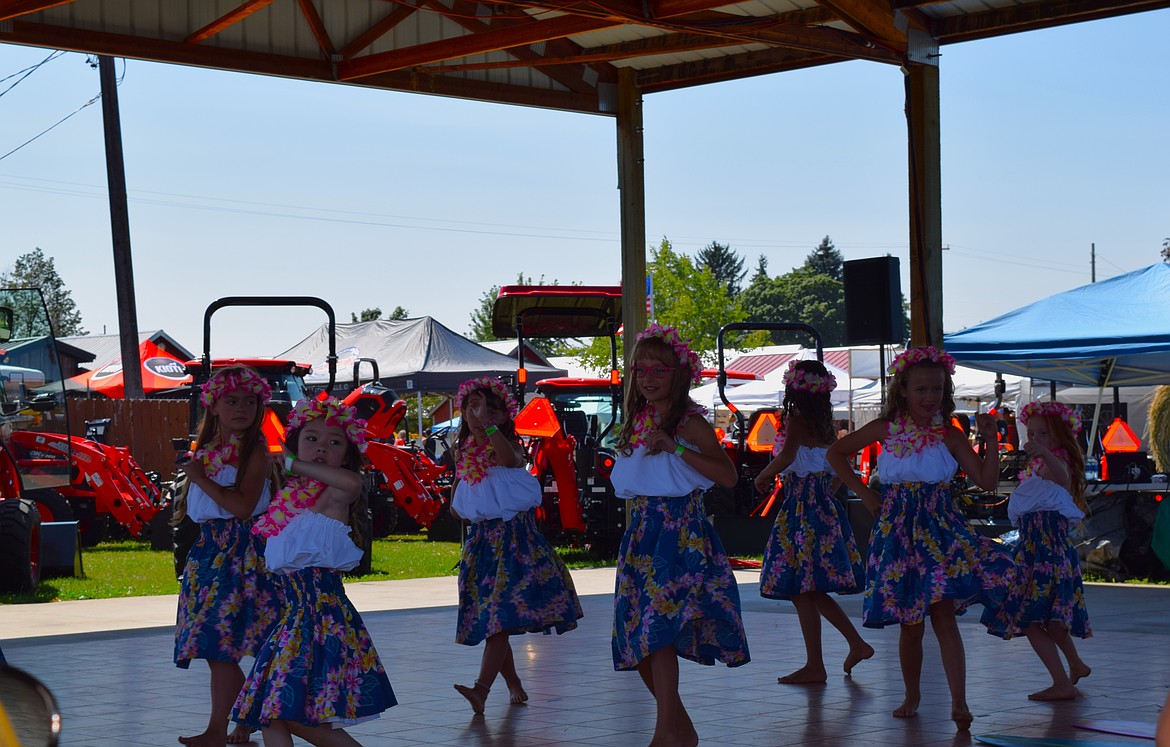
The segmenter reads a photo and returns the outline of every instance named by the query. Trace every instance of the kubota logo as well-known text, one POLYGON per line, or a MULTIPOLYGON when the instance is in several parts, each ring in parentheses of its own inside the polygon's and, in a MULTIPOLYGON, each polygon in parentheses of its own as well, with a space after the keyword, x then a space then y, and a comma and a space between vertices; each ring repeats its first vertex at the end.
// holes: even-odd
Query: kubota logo
POLYGON ((161 377, 178 381, 186 379, 188 375, 184 364, 172 358, 164 357, 160 357, 149 358, 143 362, 144 368, 156 375, 161 377))

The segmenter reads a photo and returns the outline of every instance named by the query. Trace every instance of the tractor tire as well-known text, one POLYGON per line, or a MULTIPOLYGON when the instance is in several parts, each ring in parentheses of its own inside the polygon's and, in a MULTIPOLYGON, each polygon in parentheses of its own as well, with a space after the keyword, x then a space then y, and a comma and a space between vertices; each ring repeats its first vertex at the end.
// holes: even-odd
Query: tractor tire
POLYGON ((55 490, 44 488, 24 492, 24 497, 35 502, 43 523, 73 521, 75 517, 72 506, 66 498, 55 490))
POLYGON ((357 566, 346 572, 347 575, 358 576, 370 574, 372 566, 372 552, 373 538, 372 534, 373 522, 370 512, 367 508, 364 517, 355 519, 355 525, 352 531, 360 537, 363 555, 357 566))
POLYGON ((181 581, 188 554, 200 535, 201 531, 200 525, 189 518, 185 516, 180 523, 173 528, 173 542, 172 546, 175 572, 176 578, 181 581))
POLYGON ((172 550, 173 544, 173 529, 171 522, 173 515, 173 506, 165 503, 151 519, 147 527, 146 534, 149 540, 151 550, 162 551, 172 550))
POLYGON ((40 555, 41 549, 40 516, 34 501, 17 499, 0 500, 0 593, 27 592, 34 590, 40 582, 40 555))

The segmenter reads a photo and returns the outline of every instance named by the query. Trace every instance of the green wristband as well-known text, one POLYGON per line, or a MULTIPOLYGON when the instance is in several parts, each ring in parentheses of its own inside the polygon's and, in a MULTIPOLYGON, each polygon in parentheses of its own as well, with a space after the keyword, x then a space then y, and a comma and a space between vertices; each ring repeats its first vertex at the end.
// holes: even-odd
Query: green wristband
POLYGON ((296 460, 296 457, 292 455, 289 455, 284 458, 284 470, 286 475, 290 476, 294 475, 292 468, 293 464, 296 460))
POLYGON ((678 457, 682 457, 685 451, 687 450, 685 446, 681 444, 678 444, 674 452, 678 457))
POLYGON ((497 432, 500 429, 495 425, 487 425, 484 430, 486 434, 490 436, 497 432))

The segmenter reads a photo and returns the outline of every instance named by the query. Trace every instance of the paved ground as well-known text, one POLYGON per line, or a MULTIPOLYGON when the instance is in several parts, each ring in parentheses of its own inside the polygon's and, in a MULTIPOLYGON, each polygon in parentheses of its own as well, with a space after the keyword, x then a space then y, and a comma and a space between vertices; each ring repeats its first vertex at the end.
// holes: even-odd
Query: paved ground
MULTIPOLYGON (((454 578, 351 584, 350 594, 365 619, 387 667, 400 704, 376 720, 351 730, 365 746, 466 745, 470 747, 639 746, 648 743, 653 726, 653 703, 636 674, 613 672, 610 656, 613 569, 574 572, 586 614, 578 629, 562 636, 525 636, 514 640, 517 663, 532 700, 524 707, 508 707, 502 682, 489 701, 486 715, 476 718, 450 685, 473 681, 482 649, 455 645, 454 578)), ((825 686, 805 687, 776 685, 776 677, 803 664, 803 647, 792 605, 759 598, 755 573, 738 574, 753 662, 736 670, 682 663, 682 693, 704 745, 969 745, 972 736, 956 733, 949 719, 949 701, 934 641, 928 634, 923 681, 925 696, 918 718, 896 721, 889 713, 902 700, 895 629, 866 632, 878 655, 857 668, 852 679, 832 675, 825 686)), ((171 664, 175 596, 0 607, 0 640, 10 663, 36 675, 57 695, 63 716, 63 745, 175 745, 177 735, 199 732, 205 724, 208 699, 206 667, 180 670, 171 664)), ((959 619, 967 647, 969 701, 976 718, 972 733, 1130 742, 1152 747, 1152 742, 1089 733, 1072 726, 1080 718, 1154 721, 1170 687, 1170 588, 1091 585, 1086 594, 1096 636, 1078 645, 1094 673, 1082 683, 1080 700, 1057 704, 1030 703, 1025 695, 1050 684, 1026 640, 1003 642, 986 634, 973 613, 959 619)), ((826 625, 826 660, 839 663, 846 651, 840 638, 826 625)), ((841 604, 859 620, 860 598, 845 597, 841 604)))

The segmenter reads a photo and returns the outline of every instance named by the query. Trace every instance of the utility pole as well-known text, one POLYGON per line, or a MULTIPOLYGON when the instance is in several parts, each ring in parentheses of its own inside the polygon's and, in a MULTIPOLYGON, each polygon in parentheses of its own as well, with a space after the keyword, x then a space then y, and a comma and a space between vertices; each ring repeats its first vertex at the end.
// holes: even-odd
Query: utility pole
POLYGON ((1095 242, 1091 244, 1091 282, 1096 283, 1095 251, 1095 242))
POLYGON ((127 400, 144 398, 138 334, 125 175, 114 59, 104 55, 98 57, 104 128, 108 190, 114 263, 124 395, 127 400))

